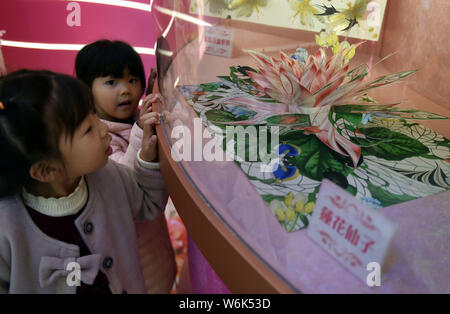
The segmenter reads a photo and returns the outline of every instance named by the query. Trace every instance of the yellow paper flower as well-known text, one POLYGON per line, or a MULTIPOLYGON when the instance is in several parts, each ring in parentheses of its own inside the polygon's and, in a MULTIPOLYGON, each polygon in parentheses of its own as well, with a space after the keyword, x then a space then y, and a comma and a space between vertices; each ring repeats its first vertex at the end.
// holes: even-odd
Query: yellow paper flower
POLYGON ((320 35, 315 35, 316 43, 321 47, 326 47, 324 48, 339 46, 338 37, 334 32, 327 33, 329 32, 320 32, 320 35))
POLYGON ((298 201, 297 201, 295 205, 296 207, 296 211, 299 213, 304 213, 304 202, 300 200, 298 201))
POLYGON ((282 209, 281 208, 277 208, 275 212, 277 219, 282 222, 285 220, 285 215, 282 209))
POLYGON ((304 213, 306 214, 309 214, 313 212, 315 206, 315 202, 309 202, 305 205, 304 209, 304 213))
POLYGON ((345 58, 343 59, 347 61, 353 58, 355 54, 356 50, 356 45, 350 45, 348 41, 339 42, 338 37, 335 32, 321 32, 320 35, 315 35, 316 43, 321 47, 328 48, 332 49, 334 55, 340 54, 345 58))
POLYGON ((354 45, 350 45, 349 42, 345 41, 339 43, 335 46, 331 49, 333 49, 333 53, 336 54, 340 53, 345 59, 345 60, 349 60, 353 58, 355 54, 356 48, 354 45))
POLYGON ((293 196, 292 192, 290 192, 285 196, 285 200, 284 201, 287 207, 290 207, 293 201, 293 196))
POLYGON ((294 219, 296 215, 293 209, 289 207, 288 207, 285 212, 286 216, 286 222, 294 220, 294 219))

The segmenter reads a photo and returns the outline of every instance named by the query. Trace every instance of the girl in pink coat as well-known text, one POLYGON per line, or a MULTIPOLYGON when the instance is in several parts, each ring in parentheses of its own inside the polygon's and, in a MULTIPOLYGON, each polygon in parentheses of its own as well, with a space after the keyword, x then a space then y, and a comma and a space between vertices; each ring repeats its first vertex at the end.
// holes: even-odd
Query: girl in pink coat
MULTIPOLYGON (((120 41, 99 40, 84 47, 77 53, 75 68, 77 77, 83 81, 91 88, 96 112, 101 121, 107 125, 112 138, 111 142, 112 152, 110 158, 122 164, 133 167, 138 151, 141 146, 143 131, 141 127, 147 122, 155 124, 159 122, 158 114, 151 111, 151 104, 160 96, 156 94, 150 94, 143 100, 142 109, 138 109, 139 102, 145 90, 145 74, 143 65, 139 55, 130 45, 120 41)), ((136 224, 141 265, 146 279, 147 291, 151 293, 169 293, 173 286, 176 274, 176 264, 164 214, 160 214, 154 221, 136 224)))

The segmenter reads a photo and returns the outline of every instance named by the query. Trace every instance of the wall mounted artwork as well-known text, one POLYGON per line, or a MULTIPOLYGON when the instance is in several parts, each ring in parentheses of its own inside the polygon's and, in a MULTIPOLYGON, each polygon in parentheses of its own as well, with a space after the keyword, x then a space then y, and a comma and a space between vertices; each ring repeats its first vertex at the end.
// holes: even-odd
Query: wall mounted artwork
POLYGON ((386 6, 387 0, 192 0, 190 6, 190 13, 222 18, 230 18, 236 20, 257 23, 279 27, 298 29, 309 31, 318 32, 322 30, 333 31, 339 35, 368 40, 378 41, 386 6))

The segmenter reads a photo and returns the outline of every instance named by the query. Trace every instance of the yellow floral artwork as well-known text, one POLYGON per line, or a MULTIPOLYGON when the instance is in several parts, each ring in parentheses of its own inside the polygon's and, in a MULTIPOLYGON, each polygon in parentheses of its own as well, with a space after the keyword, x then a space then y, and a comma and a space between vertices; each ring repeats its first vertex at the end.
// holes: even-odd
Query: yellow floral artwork
POLYGON ((190 13, 214 17, 250 22, 277 27, 306 30, 306 31, 319 32, 323 30, 332 31, 341 36, 378 41, 386 8, 387 0, 270 0, 191 0, 190 13))
POLYGON ((228 8, 231 10, 237 9, 237 15, 240 16, 250 17, 253 13, 255 11, 259 13, 260 11, 260 7, 263 7, 267 5, 268 1, 269 0, 230 0, 228 3, 228 8))
POLYGON ((313 26, 315 17, 316 16, 320 13, 319 9, 311 4, 311 0, 294 0, 290 1, 292 9, 295 11, 294 17, 300 17, 300 20, 303 25, 308 25, 313 26))

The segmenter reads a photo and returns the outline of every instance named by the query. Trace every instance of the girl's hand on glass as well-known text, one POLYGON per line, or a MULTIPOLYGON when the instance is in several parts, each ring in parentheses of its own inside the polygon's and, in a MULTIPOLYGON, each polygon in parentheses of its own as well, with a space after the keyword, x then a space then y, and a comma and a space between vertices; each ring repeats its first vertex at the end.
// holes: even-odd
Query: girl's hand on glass
POLYGON ((143 129, 143 124, 146 117, 145 117, 148 113, 152 112, 152 103, 153 103, 158 99, 162 100, 162 96, 158 93, 153 93, 155 94, 150 94, 145 97, 142 103, 142 105, 137 123, 140 128, 143 129))
POLYGON ((160 123, 159 118, 159 113, 155 112, 149 112, 143 116, 142 122, 143 132, 142 145, 140 154, 140 158, 145 161, 150 162, 156 161, 157 155, 157 138, 154 126, 160 123))

